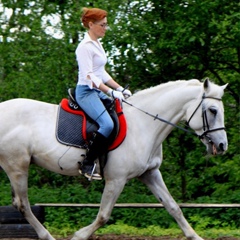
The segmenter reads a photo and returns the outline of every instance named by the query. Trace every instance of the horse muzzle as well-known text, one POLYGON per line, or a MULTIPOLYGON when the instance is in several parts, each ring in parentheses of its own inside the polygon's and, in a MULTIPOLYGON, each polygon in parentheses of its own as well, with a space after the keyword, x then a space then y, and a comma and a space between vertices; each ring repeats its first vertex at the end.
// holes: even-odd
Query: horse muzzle
POLYGON ((213 141, 212 140, 212 139, 207 136, 201 139, 201 141, 206 145, 207 149, 207 154, 212 155, 221 155, 225 153, 228 147, 228 146, 227 142, 221 141, 217 143, 213 141))

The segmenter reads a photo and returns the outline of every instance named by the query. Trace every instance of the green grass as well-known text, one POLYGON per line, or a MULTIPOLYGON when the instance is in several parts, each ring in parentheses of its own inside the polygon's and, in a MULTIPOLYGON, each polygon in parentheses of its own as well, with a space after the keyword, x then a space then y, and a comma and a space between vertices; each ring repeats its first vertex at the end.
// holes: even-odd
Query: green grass
MULTIPOLYGON (((160 237, 167 236, 176 237, 181 236, 183 237, 182 231, 178 228, 174 228, 164 229, 158 226, 149 226, 146 228, 138 228, 124 224, 120 222, 115 223, 117 224, 108 225, 105 227, 98 229, 95 234, 98 235, 112 234, 121 235, 123 234, 131 236, 153 236, 160 237)), ((216 239, 220 237, 233 237, 237 239, 240 239, 240 230, 234 229, 225 228, 223 229, 214 229, 196 230, 196 231, 199 235, 205 239, 216 239)), ((77 228, 73 229, 72 227, 69 227, 65 226, 67 227, 60 230, 56 228, 49 227, 48 229, 53 235, 53 236, 57 238, 62 237, 66 237, 73 234, 74 232, 78 230, 77 228)))

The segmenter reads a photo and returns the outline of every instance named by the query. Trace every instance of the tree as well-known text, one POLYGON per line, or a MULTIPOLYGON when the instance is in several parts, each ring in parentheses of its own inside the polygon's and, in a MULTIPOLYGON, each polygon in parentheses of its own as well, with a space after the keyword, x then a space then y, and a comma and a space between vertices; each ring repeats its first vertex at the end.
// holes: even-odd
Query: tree
MULTIPOLYGON (((172 133, 164 146, 165 161, 162 167, 162 171, 167 183, 177 200, 190 201, 209 201, 205 196, 210 195, 214 201, 240 202, 239 185, 239 163, 240 155, 239 144, 240 140, 239 111, 240 34, 240 24, 239 1, 217 0, 213 1, 203 0, 190 0, 186 1, 176 0, 128 1, 124 0, 108 2, 99 0, 85 2, 85 6, 99 7, 109 11, 108 20, 110 27, 106 36, 102 41, 109 57, 108 71, 123 85, 130 84, 131 91, 138 90, 172 80, 210 77, 218 84, 230 83, 223 99, 225 106, 226 126, 229 142, 229 150, 224 156, 206 159, 203 155, 204 148, 199 141, 177 130, 172 133)), ((23 1, 2 0, 2 5, 5 9, 0 10, 0 101, 18 97, 31 98, 56 103, 60 102, 61 98, 66 96, 66 89, 75 85, 77 74, 77 66, 74 53, 78 43, 84 32, 79 20, 82 7, 78 1, 54 0, 47 1, 39 0, 29 2, 23 1), (13 10, 8 20, 4 14, 7 8, 13 10)))

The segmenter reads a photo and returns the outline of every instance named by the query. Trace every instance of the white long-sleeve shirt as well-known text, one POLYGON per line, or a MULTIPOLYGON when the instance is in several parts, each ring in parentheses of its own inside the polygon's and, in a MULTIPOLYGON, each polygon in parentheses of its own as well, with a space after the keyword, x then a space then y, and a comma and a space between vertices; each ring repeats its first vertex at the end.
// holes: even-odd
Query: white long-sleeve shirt
POLYGON ((106 72, 105 67, 107 60, 106 54, 99 40, 95 41, 93 41, 90 37, 88 33, 86 33, 84 38, 79 44, 75 52, 79 70, 78 73, 78 85, 87 85, 91 88, 93 87, 93 83, 95 84, 97 88, 99 87, 100 83, 105 83, 111 79, 112 79, 110 75, 106 72))

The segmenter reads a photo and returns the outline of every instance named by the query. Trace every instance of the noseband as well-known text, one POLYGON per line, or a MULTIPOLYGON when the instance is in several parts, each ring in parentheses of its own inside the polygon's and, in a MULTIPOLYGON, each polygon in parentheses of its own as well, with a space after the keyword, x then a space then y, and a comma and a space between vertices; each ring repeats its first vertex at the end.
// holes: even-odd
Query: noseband
MULTIPOLYGON (((205 138, 204 137, 208 138, 209 142, 211 142, 211 138, 208 136, 207 135, 208 133, 220 130, 225 130, 225 127, 218 128, 212 129, 210 129, 208 122, 208 120, 206 110, 203 109, 203 105, 202 108, 202 114, 203 126, 203 130, 204 130, 203 134, 199 135, 198 137, 201 139, 205 138)), ((191 116, 187 122, 188 126, 190 122, 193 117, 199 108, 202 104, 204 100, 204 99, 208 98, 210 99, 214 99, 219 101, 223 101, 222 100, 221 98, 210 97, 206 97, 204 92, 202 99, 201 101, 191 116)))

